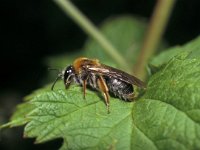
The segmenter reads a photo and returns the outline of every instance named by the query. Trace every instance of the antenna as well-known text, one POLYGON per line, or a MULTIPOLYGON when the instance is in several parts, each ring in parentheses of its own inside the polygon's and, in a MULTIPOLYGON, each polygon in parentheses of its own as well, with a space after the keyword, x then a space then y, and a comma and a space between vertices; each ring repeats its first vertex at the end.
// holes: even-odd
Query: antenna
POLYGON ((56 83, 60 77, 59 74, 52 85, 51 89, 52 91, 56 83))
POLYGON ((50 68, 49 66, 48 70, 53 70, 59 72, 57 77, 53 83, 51 87, 51 90, 53 90, 55 85, 59 78, 61 78, 61 74, 60 71, 61 73, 60 69, 54 68, 50 68))

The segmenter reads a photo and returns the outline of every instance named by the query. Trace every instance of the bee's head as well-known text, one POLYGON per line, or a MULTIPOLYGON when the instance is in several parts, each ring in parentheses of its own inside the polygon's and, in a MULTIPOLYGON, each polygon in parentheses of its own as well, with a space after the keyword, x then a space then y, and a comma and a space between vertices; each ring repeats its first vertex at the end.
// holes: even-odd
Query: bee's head
POLYGON ((75 71, 73 66, 71 65, 70 65, 63 71, 62 75, 63 73, 63 78, 65 86, 68 87, 72 81, 75 74, 75 71))
POLYGON ((66 87, 68 87, 72 81, 75 74, 75 71, 73 66, 71 65, 69 65, 69 66, 64 69, 64 70, 59 73, 51 88, 53 90, 55 83, 56 85, 57 80, 61 78, 62 79, 64 80, 64 83, 66 87))

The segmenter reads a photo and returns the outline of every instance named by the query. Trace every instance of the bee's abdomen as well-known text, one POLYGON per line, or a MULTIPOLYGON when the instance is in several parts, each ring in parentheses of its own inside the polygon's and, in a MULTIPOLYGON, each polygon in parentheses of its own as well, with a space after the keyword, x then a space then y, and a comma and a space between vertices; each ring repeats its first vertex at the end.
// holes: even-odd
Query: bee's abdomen
POLYGON ((130 101, 132 100, 134 95, 133 94, 134 90, 132 85, 123 81, 122 81, 118 79, 106 77, 104 77, 105 80, 108 87, 109 91, 115 95, 116 96, 120 98, 125 100, 130 101))

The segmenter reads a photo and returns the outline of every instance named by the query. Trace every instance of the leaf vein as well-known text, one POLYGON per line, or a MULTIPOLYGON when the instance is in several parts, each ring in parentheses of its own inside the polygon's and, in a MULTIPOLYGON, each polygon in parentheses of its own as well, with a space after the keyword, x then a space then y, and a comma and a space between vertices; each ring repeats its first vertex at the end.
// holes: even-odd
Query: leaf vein
MULTIPOLYGON (((161 100, 155 99, 148 99, 148 100, 158 101, 168 105, 174 108, 180 112, 182 113, 193 122, 198 125, 200 124, 193 119, 185 112, 177 107, 171 104, 161 100)), ((146 100, 147 100, 147 99, 146 99, 146 100)))

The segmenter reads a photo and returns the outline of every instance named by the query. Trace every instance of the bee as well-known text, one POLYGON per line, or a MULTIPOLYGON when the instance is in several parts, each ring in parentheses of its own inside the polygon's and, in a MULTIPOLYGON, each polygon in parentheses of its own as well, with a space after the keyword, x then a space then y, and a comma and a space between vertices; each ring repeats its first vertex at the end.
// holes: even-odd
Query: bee
POLYGON ((62 78, 64 82, 66 88, 68 88, 72 81, 83 87, 83 96, 85 99, 86 91, 86 86, 89 85, 90 87, 99 91, 103 94, 108 113, 109 113, 109 93, 110 93, 119 98, 126 101, 131 101, 135 98, 133 85, 137 85, 136 86, 141 88, 145 88, 145 86, 144 82, 133 76, 127 73, 117 69, 100 63, 98 59, 91 59, 84 57, 80 57, 75 60, 72 65, 67 66, 63 71, 59 73, 51 88, 53 90, 54 86, 59 78, 62 78))

